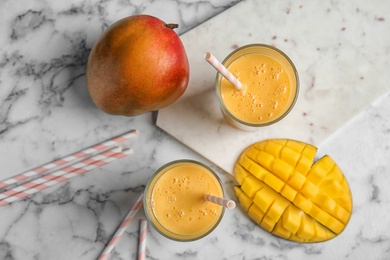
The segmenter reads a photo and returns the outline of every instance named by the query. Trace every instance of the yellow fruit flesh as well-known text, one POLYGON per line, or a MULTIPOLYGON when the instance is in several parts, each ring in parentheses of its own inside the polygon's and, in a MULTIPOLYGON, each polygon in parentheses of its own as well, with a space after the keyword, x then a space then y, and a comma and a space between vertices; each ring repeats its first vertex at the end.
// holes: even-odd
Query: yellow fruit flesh
POLYGON ((234 176, 239 185, 233 188, 242 208, 248 213, 249 217, 261 227, 279 237, 298 242, 320 242, 328 240, 336 236, 342 232, 349 221, 352 211, 352 198, 348 184, 342 172, 330 156, 325 156, 314 163, 314 159, 317 149, 312 145, 297 141, 284 139, 272 139, 256 143, 247 148, 238 159, 234 171, 234 176))

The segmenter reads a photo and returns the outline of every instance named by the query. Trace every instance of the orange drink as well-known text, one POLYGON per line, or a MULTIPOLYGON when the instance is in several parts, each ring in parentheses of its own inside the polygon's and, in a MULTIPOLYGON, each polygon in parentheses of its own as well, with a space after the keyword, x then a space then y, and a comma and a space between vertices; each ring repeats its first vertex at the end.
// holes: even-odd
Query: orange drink
POLYGON ((227 80, 218 73, 216 79, 216 89, 221 108, 227 121, 234 126, 243 130, 255 130, 259 127, 272 124, 280 120, 289 113, 296 101, 299 89, 299 82, 297 72, 293 63, 285 54, 275 47, 261 44, 254 44, 244 46, 235 50, 223 61, 223 65, 242 83, 242 89, 238 90, 227 80))
POLYGON ((207 201, 203 198, 205 194, 209 194, 220 197, 224 197, 224 191, 221 183, 217 175, 207 166, 199 162, 188 160, 179 160, 166 164, 157 171, 147 185, 144 198, 144 205, 146 216, 153 227, 164 236, 177 241, 190 241, 202 238, 214 230, 221 220, 224 213, 224 207, 207 201))

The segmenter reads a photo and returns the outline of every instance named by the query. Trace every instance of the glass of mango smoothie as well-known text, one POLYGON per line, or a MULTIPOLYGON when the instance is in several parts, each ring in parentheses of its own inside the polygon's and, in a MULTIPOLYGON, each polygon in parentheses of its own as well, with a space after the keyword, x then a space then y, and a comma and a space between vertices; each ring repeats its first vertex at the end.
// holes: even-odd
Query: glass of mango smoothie
POLYGON ((178 160, 167 164, 158 169, 146 186, 144 200, 144 206, 146 217, 154 228, 162 235, 170 239, 178 241, 191 241, 199 239, 207 235, 214 230, 222 219, 225 209, 224 207, 207 201, 203 198, 205 194, 209 194, 220 197, 224 197, 224 190, 220 180, 214 171, 205 165, 199 162, 190 160, 178 160))
POLYGON ((221 109, 228 123, 242 130, 252 131, 271 124, 275 123, 285 117, 292 109, 297 99, 299 90, 299 80, 297 71, 293 63, 286 54, 275 47, 263 44, 250 44, 237 49, 228 55, 222 63, 242 84, 242 89, 238 90, 226 79, 221 74, 217 73, 216 82, 216 90, 221 109))

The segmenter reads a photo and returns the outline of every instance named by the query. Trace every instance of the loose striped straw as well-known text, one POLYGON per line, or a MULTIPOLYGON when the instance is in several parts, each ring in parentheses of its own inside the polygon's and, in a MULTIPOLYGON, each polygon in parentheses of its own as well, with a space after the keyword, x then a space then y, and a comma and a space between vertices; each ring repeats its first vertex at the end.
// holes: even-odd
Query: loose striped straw
POLYGON ((106 151, 80 162, 60 170, 54 173, 35 180, 27 186, 32 185, 27 189, 19 192, 19 190, 9 190, 18 192, 4 198, 0 200, 0 206, 6 205, 18 200, 29 196, 35 193, 46 189, 59 183, 61 183, 75 177, 107 164, 117 159, 123 158, 133 153, 133 149, 126 149, 122 151, 118 150, 118 146, 116 148, 106 151))
POLYGON ((54 161, 47 164, 17 175, 4 180, 0 182, 0 191, 5 190, 15 186, 13 184, 19 183, 24 180, 30 179, 35 176, 38 176, 51 170, 55 168, 81 159, 84 157, 89 156, 97 152, 106 150, 115 145, 117 145, 126 141, 133 137, 137 136, 138 134, 137 130, 133 130, 126 133, 115 137, 107 141, 90 147, 82 151, 75 153, 63 158, 54 161))
POLYGON ((128 226, 133 220, 136 214, 141 207, 143 203, 143 193, 142 193, 123 221, 106 247, 99 257, 98 260, 107 260, 110 254, 122 236, 125 230, 128 226))
POLYGON ((227 70, 227 68, 210 53, 208 52, 206 52, 204 56, 205 60, 210 64, 224 77, 231 83, 232 83, 237 90, 241 90, 242 88, 242 84, 232 73, 227 70))
POLYGON ((145 219, 141 219, 140 222, 139 240, 138 249, 138 260, 144 260, 146 256, 146 244, 147 226, 147 220, 145 219))
POLYGON ((54 179, 58 177, 77 170, 84 167, 97 161, 101 161, 107 157, 113 156, 113 154, 120 152, 121 148, 118 146, 90 158, 85 159, 82 161, 66 167, 62 169, 49 174, 43 176, 34 180, 23 184, 14 188, 8 190, 4 192, 0 193, 0 201, 12 196, 17 196, 15 195, 24 191, 35 187, 46 182, 54 179))
POLYGON ((205 200, 211 202, 225 207, 229 209, 234 209, 236 205, 236 203, 232 200, 228 200, 228 199, 215 196, 208 194, 207 193, 204 197, 205 200))

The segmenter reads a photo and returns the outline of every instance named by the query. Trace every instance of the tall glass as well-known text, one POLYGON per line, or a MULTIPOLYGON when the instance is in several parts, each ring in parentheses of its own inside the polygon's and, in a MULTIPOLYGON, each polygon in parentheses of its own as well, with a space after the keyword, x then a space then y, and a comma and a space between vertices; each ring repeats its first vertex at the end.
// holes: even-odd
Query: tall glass
POLYGON ((243 90, 238 90, 221 75, 217 73, 215 86, 220 106, 223 113, 228 123, 242 130, 246 130, 250 131, 257 130, 261 127, 273 124, 284 118, 292 109, 298 97, 299 89, 299 79, 297 71, 293 63, 287 55, 275 47, 263 44, 250 44, 237 49, 228 55, 222 63, 243 85, 243 90))
POLYGON ((204 195, 209 194, 220 197, 224 197, 224 190, 220 180, 214 171, 205 165, 199 162, 190 160, 178 160, 167 164, 158 169, 146 186, 144 201, 144 207, 147 218, 153 227, 162 235, 170 239, 178 241, 191 241, 199 239, 207 235, 215 229, 222 219, 225 209, 224 207, 204 200, 204 195))

